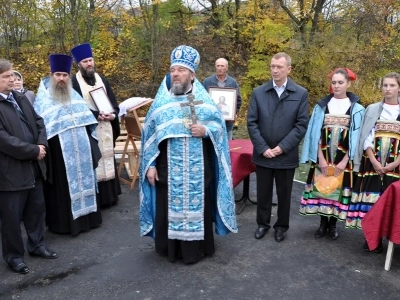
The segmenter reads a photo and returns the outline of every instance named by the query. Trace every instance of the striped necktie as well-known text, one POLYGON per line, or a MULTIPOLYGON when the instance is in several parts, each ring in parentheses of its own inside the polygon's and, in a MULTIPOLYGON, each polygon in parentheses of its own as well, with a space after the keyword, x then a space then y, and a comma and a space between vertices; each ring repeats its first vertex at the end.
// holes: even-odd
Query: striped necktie
POLYGON ((14 98, 12 94, 13 93, 10 93, 6 100, 10 102, 14 107, 15 108, 23 115, 24 115, 24 114, 14 98))

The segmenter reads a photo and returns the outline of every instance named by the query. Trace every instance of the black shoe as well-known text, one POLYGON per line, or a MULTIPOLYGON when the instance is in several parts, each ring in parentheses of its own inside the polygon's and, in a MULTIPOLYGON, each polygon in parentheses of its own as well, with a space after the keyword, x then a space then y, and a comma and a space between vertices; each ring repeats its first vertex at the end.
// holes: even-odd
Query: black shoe
POLYGON ((13 271, 20 274, 25 274, 29 273, 29 269, 27 265, 24 264, 26 263, 20 263, 16 265, 9 265, 9 266, 12 270, 13 271))
POLYGON ((280 230, 276 230, 275 233, 275 240, 278 242, 280 242, 284 240, 286 236, 286 233, 280 230))
POLYGON ((327 230, 326 228, 324 229, 320 227, 320 228, 317 229, 314 234, 315 238, 323 238, 321 237, 325 236, 327 230))
POLYGON ((363 248, 366 252, 370 252, 368 244, 366 240, 365 241, 363 247, 363 248))
POLYGON ((31 256, 35 256, 40 257, 44 259, 56 259, 58 257, 57 253, 54 252, 47 249, 46 250, 39 252, 35 253, 33 252, 28 254, 31 256))
POLYGON ((383 250, 382 239, 381 239, 377 247, 373 250, 371 250, 369 249, 367 241, 365 241, 363 248, 365 251, 369 252, 373 252, 378 254, 382 252, 383 250))
POLYGON ((263 238, 268 230, 268 229, 263 227, 259 227, 255 232, 255 237, 256 239, 260 239, 263 238))
POLYGON ((314 234, 315 238, 321 238, 325 235, 328 228, 328 218, 324 216, 321 216, 320 225, 320 226, 314 234))
POLYGON ((371 251, 378 254, 382 252, 383 250, 382 239, 381 239, 377 247, 378 248, 376 248, 373 250, 371 251))
POLYGON ((339 235, 337 230, 336 225, 337 219, 333 217, 330 217, 329 224, 329 234, 332 239, 335 240, 337 239, 339 235))

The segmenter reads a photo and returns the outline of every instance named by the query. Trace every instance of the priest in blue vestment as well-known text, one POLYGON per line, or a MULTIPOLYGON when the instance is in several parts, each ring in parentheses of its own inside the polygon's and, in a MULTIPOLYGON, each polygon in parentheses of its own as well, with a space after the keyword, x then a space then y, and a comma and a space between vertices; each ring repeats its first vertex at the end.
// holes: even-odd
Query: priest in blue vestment
POLYGON ((171 55, 170 77, 171 87, 169 91, 165 78, 161 85, 153 103, 147 114, 142 135, 140 174, 140 231, 142 236, 152 236, 155 240, 156 252, 167 256, 172 263, 178 258, 182 258, 184 263, 196 263, 204 256, 211 255, 215 252, 213 228, 218 235, 225 235, 231 232, 237 232, 237 228, 231 170, 231 163, 224 119, 216 104, 194 75, 200 61, 200 55, 194 48, 183 45, 174 49, 171 55))
POLYGON ((49 56, 51 75, 41 81, 36 99, 33 106, 35 110, 44 120, 48 142, 48 150, 45 160, 47 168, 47 179, 44 183, 44 191, 46 206, 46 223, 50 231, 57 233, 67 233, 75 235, 99 226, 103 222, 96 193, 96 175, 95 170, 101 157, 95 132, 98 123, 89 108, 86 102, 72 87, 70 75, 72 64, 72 57, 61 54, 53 54, 49 56))
POLYGON ((96 73, 96 64, 93 55, 91 45, 86 43, 73 47, 71 52, 79 68, 79 72, 71 77, 72 85, 73 89, 77 91, 87 103, 92 113, 99 123, 96 129, 96 134, 98 138, 100 151, 102 156, 96 169, 96 175, 98 183, 98 192, 99 202, 101 207, 106 207, 117 204, 121 193, 121 189, 117 171, 117 167, 114 150, 116 140, 120 134, 120 125, 118 116, 119 108, 116 98, 108 80, 102 75, 96 73), (106 94, 115 112, 103 112, 99 111, 90 94, 91 91, 102 88, 106 94))

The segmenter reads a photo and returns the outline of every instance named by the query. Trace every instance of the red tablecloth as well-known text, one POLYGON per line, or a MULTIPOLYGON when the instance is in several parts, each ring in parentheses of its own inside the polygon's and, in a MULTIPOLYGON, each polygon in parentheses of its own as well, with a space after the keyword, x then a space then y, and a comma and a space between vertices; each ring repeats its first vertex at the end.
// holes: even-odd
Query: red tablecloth
POLYGON ((392 242, 396 244, 400 244, 400 181, 397 181, 389 186, 370 210, 364 217, 362 221, 362 228, 370 249, 375 249, 378 245, 381 238, 386 237, 392 242))
POLYGON ((249 175, 256 171, 256 166, 252 162, 253 145, 250 140, 238 140, 237 139, 229 141, 230 154, 232 165, 233 186, 235 187, 249 175))

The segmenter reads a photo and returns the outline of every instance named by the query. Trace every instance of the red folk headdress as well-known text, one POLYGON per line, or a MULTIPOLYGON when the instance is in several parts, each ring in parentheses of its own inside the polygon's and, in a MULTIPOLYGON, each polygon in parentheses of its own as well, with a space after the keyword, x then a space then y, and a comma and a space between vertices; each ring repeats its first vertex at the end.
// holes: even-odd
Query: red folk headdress
MULTIPOLYGON (((348 68, 335 68, 330 74, 329 72, 328 78, 331 79, 336 72, 336 71, 341 69, 347 72, 350 81, 355 81, 357 78, 356 74, 350 69, 348 68)), ((330 85, 329 91, 332 95, 333 92, 331 84, 330 85)))

